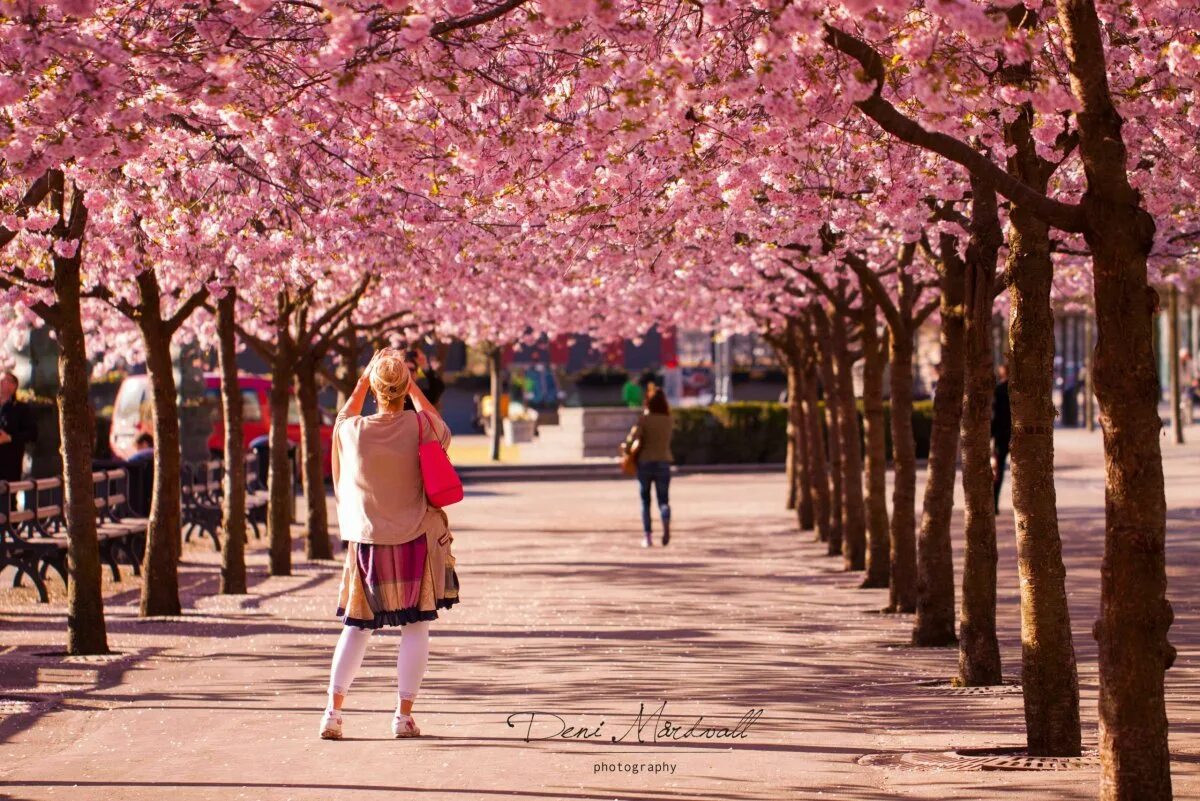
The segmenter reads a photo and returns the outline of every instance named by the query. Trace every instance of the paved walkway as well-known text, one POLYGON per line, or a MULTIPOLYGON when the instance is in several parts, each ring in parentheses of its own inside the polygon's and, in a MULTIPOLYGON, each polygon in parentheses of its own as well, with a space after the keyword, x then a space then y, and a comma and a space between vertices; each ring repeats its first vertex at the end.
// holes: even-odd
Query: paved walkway
MULTIPOLYGON (((863 590, 790 523, 780 476, 700 476, 679 477, 672 485, 676 527, 670 546, 640 549, 634 485, 622 482, 475 485, 452 514, 463 601, 434 623, 430 664, 414 713, 427 736, 396 742, 386 732, 394 702, 395 630, 378 635, 347 704, 346 741, 326 743, 315 738, 336 630, 331 617, 338 567, 298 559, 295 576, 267 578, 261 541, 252 554, 252 594, 242 598, 214 598, 216 557, 203 543, 185 548, 186 613, 180 620, 137 620, 135 583, 109 586, 110 642, 120 656, 88 660, 36 655, 62 647, 63 602, 39 607, 28 590, 0 589, 0 696, 44 699, 42 705, 1 704, 0 735, 0 797, 15 799, 379 799, 402 792, 419 799, 680 799, 1093 798, 1097 768, 1051 771, 910 770, 916 760, 894 754, 925 751, 927 762, 952 749, 1023 745, 1020 694, 967 695, 927 685, 953 675, 957 652, 906 648, 909 618, 878 614, 886 593, 863 590), (702 715, 697 732, 717 723, 744 737, 657 739, 664 719, 686 730, 702 715), (553 714, 600 737, 544 738, 560 729, 553 714), (640 743, 635 720, 641 708, 647 720, 640 743), (531 711, 539 722, 525 741, 531 711)), ((1171 581, 1178 663, 1168 674, 1176 799, 1200 795, 1200 448, 1168 449, 1171 581)), ((1059 437, 1059 495, 1082 686, 1086 742, 1095 744, 1096 648, 1088 633, 1095 615, 1102 530, 1099 437, 1076 432, 1059 437)), ((1001 516, 1001 623, 1006 673, 1017 673, 1019 640, 1011 516, 1001 516)))

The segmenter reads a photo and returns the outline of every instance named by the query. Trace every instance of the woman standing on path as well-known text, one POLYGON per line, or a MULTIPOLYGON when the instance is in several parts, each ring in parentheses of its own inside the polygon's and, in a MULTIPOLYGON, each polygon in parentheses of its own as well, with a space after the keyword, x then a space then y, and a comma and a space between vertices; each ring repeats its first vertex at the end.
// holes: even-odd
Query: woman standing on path
POLYGON ((643 547, 650 547, 652 543, 651 511, 650 506, 652 484, 657 501, 663 526, 662 545, 667 546, 670 536, 670 525, 669 488, 672 457, 670 447, 672 432, 672 420, 666 396, 658 386, 651 385, 646 395, 643 413, 631 430, 625 441, 625 448, 630 448, 635 440, 640 441, 638 456, 637 473, 640 489, 644 535, 643 547))
POLYGON ((336 614, 344 623, 333 657, 328 702, 319 733, 324 740, 342 738, 342 705, 365 654, 373 630, 386 626, 404 627, 397 658, 397 710, 391 723, 394 737, 418 736, 420 731, 410 713, 428 661, 430 621, 438 618, 436 609, 449 608, 458 601, 458 583, 446 513, 427 502, 419 464, 418 444, 433 437, 446 449, 450 440, 449 429, 411 376, 401 352, 388 347, 376 353, 337 417, 332 434, 332 471, 341 536, 347 545, 336 614), (368 388, 374 392, 379 412, 363 418, 360 414, 368 388), (411 397, 416 410, 404 410, 405 397, 411 397))

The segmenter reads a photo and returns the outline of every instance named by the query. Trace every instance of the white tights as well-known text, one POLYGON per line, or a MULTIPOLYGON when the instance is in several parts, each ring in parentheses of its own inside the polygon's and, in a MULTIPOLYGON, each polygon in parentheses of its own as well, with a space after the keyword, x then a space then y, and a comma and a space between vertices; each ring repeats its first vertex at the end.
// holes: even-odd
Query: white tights
MULTIPOLYGON (((429 620, 403 624, 397 659, 397 686, 398 706, 400 700, 416 698, 427 665, 429 649, 429 620)), ((346 625, 343 629, 334 652, 329 689, 331 709, 333 704, 333 695, 347 695, 364 658, 373 630, 346 625)))

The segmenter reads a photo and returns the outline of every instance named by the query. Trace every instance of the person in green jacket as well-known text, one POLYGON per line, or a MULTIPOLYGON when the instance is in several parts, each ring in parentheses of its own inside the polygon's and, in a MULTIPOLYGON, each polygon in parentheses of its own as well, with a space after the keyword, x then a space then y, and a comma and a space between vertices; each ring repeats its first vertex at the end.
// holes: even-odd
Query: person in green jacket
POLYGON ((622 395, 623 401, 628 408, 638 408, 642 406, 644 398, 644 393, 642 387, 630 375, 622 389, 622 395))

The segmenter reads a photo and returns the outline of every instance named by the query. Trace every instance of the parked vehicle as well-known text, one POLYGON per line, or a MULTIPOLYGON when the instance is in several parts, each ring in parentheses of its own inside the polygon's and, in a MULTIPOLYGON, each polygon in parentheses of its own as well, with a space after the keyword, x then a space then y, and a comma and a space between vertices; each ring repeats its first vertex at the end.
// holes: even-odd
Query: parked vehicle
MULTIPOLYGON (((123 381, 114 402, 110 444, 116 457, 126 459, 137 451, 136 438, 143 432, 153 432, 149 377, 144 374, 127 376, 123 381)), ((259 376, 239 374, 239 382, 243 403, 243 441, 248 449, 252 440, 268 433, 270 428, 269 396, 272 383, 270 378, 259 376)), ((215 456, 221 456, 224 448, 224 425, 221 413, 219 374, 206 373, 204 377, 206 389, 205 395, 213 416, 213 431, 208 443, 210 452, 215 456)), ((331 474, 330 452, 333 418, 327 411, 323 409, 319 437, 325 474, 331 474)), ((294 394, 290 394, 288 414, 288 440, 294 444, 300 443, 299 407, 294 394)))

